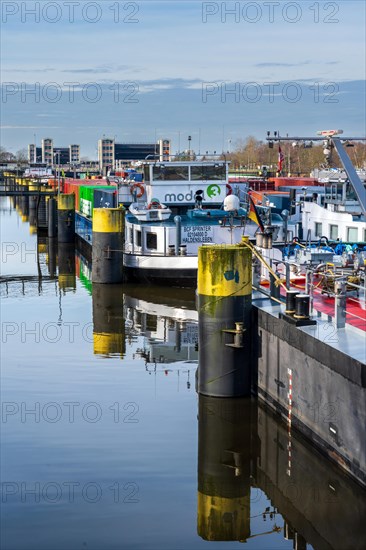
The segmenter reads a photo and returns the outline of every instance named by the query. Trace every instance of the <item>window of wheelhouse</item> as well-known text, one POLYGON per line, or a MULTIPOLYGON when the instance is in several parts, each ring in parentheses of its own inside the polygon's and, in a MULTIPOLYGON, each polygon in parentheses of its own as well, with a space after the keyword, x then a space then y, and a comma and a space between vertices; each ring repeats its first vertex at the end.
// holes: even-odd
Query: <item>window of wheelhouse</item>
POLYGON ((144 182, 150 182, 150 166, 148 165, 144 165, 143 169, 144 175, 144 182))
POLYGON ((191 166, 191 180, 225 180, 226 176, 226 169, 225 165, 219 164, 214 165, 207 165, 191 166))
POLYGON ((347 241, 350 242, 357 242, 358 240, 358 228, 354 227, 347 227, 347 241))
POLYGON ((156 181, 180 181, 178 180, 188 181, 189 177, 188 170, 188 166, 174 166, 158 165, 153 167, 153 180, 156 181))
POLYGON ((323 233, 322 232, 322 223, 318 222, 315 222, 315 236, 317 237, 321 237, 323 233))
POLYGON ((330 230, 330 235, 329 235, 331 240, 336 240, 338 237, 338 225, 331 225, 329 226, 330 230))
POLYGON ((146 247, 151 250, 157 250, 157 235, 156 233, 148 232, 146 235, 146 247))
POLYGON ((137 230, 135 235, 136 237, 136 246, 141 247, 142 245, 142 234, 140 230, 137 230))

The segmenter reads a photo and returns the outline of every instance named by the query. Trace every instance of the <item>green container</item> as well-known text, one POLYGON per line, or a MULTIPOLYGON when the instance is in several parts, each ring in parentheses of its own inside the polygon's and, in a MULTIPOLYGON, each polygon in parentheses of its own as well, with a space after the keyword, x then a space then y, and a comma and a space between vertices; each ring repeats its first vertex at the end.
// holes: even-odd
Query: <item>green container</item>
POLYGON ((105 189, 110 190, 112 186, 104 185, 106 186, 100 185, 92 185, 88 186, 79 186, 79 209, 80 213, 89 218, 92 218, 92 216, 94 205, 94 190, 98 190, 105 189))

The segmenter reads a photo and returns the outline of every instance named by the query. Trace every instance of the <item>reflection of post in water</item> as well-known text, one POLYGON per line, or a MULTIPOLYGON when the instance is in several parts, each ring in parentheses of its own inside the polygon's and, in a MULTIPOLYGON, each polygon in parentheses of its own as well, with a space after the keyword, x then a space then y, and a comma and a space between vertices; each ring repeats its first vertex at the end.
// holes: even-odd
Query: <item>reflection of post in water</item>
MULTIPOLYGON (((24 195, 20 197, 20 201, 21 217, 22 221, 24 222, 28 221, 29 215, 29 197, 28 195, 24 195)), ((20 189, 24 192, 28 192, 29 188, 28 185, 22 185, 20 189)))
POLYGON ((58 242, 58 273, 59 289, 65 291, 71 289, 73 290, 76 289, 76 274, 75 251, 75 247, 74 243, 66 243, 58 242))
MULTIPOLYGON (((30 227, 29 228, 30 234, 33 234, 37 232, 37 203, 38 197, 35 195, 30 195, 29 198, 29 223, 30 227)), ((38 187, 37 184, 31 183, 29 186, 29 191, 37 191, 38 187)))
POLYGON ((249 398, 216 398, 199 395, 198 462, 198 514, 197 523, 198 535, 207 541, 240 541, 245 542, 250 535, 250 438, 251 402, 249 398))
POLYGON ((93 307, 93 327, 94 353, 100 355, 120 354, 121 358, 125 355, 125 321, 123 311, 123 289, 122 285, 110 285, 93 283, 92 289, 93 307))
POLYGON ((53 238, 48 238, 47 240, 48 256, 48 268, 49 274, 51 277, 55 277, 56 275, 57 261, 57 239, 53 238))

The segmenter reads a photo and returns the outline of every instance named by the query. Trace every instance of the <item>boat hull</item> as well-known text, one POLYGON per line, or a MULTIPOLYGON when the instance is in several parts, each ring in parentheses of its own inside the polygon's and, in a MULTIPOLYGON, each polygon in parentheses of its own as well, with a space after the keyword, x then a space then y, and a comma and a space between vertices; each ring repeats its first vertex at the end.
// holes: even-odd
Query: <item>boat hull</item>
POLYGON ((128 281, 137 281, 145 283, 159 284, 164 285, 168 284, 172 286, 183 287, 195 287, 197 283, 197 270, 198 260, 197 256, 154 256, 146 255, 124 254, 124 270, 128 281))

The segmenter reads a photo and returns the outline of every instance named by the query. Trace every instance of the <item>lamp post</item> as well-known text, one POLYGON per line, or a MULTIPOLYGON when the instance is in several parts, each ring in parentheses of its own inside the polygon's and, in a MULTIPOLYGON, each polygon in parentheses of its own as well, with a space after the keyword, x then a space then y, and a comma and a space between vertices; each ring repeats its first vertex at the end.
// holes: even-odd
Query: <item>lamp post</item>
POLYGON ((60 194, 60 151, 56 151, 58 152, 54 153, 54 157, 57 157, 58 155, 57 170, 57 177, 58 193, 58 197, 60 194))
POLYGON ((191 158, 191 142, 192 138, 189 134, 188 139, 188 151, 189 161, 191 158))

